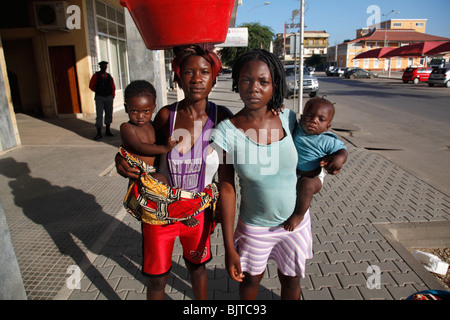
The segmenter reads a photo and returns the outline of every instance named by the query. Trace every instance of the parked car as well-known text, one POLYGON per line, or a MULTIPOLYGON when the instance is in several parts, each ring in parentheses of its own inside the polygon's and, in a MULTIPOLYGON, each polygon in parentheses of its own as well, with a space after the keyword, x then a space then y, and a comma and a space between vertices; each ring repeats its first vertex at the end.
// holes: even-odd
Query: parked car
POLYGON ((331 67, 333 68, 329 70, 327 74, 329 76, 339 76, 339 73, 343 73, 342 69, 343 70, 346 68, 336 67, 331 67))
POLYGON ((345 75, 346 78, 354 79, 357 78, 368 78, 372 79, 378 76, 377 74, 367 70, 359 68, 355 68, 347 72, 345 75))
POLYGON ((228 67, 223 67, 221 73, 224 74, 230 74, 232 73, 232 69, 228 67))
POLYGON ((342 77, 344 76, 345 69, 347 68, 337 67, 339 68, 335 68, 333 71, 333 75, 335 76, 342 77))
POLYGON ((445 58, 441 57, 442 58, 434 58, 430 61, 429 66, 432 68, 441 68, 445 67, 446 63, 446 62, 445 58))
POLYGON ((408 83, 408 81, 412 81, 415 84, 419 83, 420 81, 425 82, 427 82, 430 75, 433 70, 432 68, 418 67, 409 67, 407 68, 406 68, 403 74, 402 79, 403 83, 408 83))
POLYGON ((361 68, 357 67, 346 67, 344 71, 344 75, 342 76, 346 77, 347 75, 351 70, 359 69, 363 70, 361 68))
POLYGON ((450 87, 450 67, 448 68, 441 68, 433 69, 433 70, 430 75, 428 81, 428 85, 431 87, 435 85, 436 84, 445 85, 446 87, 450 87))
POLYGON ((327 68, 326 66, 325 72, 327 76, 332 76, 333 74, 333 70, 336 68, 333 66, 328 66, 327 68))
MULTIPOLYGON (((304 66, 303 77, 303 93, 308 93, 310 97, 315 97, 319 90, 319 83, 316 77, 311 75, 308 69, 304 66)), ((299 75, 297 73, 297 79, 295 79, 295 66, 291 65, 287 65, 289 66, 285 66, 286 78, 288 89, 288 98, 294 95, 294 91, 298 92, 299 88, 298 83, 299 79, 299 75)))

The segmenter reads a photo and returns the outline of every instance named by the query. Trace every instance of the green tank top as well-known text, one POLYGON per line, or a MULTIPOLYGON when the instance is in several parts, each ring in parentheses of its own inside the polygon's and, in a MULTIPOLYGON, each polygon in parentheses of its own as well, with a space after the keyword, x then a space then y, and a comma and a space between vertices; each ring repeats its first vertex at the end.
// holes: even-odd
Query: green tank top
POLYGON ((297 181, 296 170, 298 155, 291 136, 296 124, 296 114, 290 110, 285 110, 280 116, 285 135, 282 140, 266 145, 256 143, 241 130, 237 128, 227 119, 218 124, 211 137, 218 146, 227 153, 227 163, 232 162, 239 179, 241 196, 240 211, 240 217, 246 224, 265 227, 280 226, 294 211, 296 200, 296 185, 297 181))

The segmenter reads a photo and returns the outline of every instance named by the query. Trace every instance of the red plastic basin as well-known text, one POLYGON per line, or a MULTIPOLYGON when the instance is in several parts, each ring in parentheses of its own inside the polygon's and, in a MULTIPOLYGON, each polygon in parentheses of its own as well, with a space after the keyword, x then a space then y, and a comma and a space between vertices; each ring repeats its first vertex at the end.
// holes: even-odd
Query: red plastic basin
POLYGON ((142 37, 147 48, 151 50, 162 49, 166 49, 175 46, 199 43, 221 43, 225 41, 232 12, 235 0, 120 0, 121 5, 128 9, 142 37))

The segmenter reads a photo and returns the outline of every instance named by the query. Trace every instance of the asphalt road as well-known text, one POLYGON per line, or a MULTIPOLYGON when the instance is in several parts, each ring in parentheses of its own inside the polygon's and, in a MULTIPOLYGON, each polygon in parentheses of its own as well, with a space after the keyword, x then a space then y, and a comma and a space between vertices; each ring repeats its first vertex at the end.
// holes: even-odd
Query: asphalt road
MULTIPOLYGON (((325 95, 332 101, 336 103, 336 114, 334 119, 333 128, 341 131, 346 138, 358 147, 363 147, 379 153, 383 156, 437 189, 449 195, 450 191, 450 89, 445 87, 429 87, 425 82, 415 85, 411 83, 405 84, 400 79, 362 79, 352 80, 343 78, 327 77, 323 74, 317 74, 320 84, 320 96, 325 95)), ((304 101, 309 98, 305 94, 304 101)))

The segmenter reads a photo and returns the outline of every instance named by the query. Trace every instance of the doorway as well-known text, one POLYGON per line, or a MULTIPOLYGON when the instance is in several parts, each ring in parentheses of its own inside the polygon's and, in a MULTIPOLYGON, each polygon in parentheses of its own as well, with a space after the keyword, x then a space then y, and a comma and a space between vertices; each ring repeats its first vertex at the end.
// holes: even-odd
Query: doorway
POLYGON ((75 59, 75 53, 74 46, 55 46, 53 47, 49 47, 49 54, 52 73, 53 83, 57 106, 57 110, 59 114, 67 114, 80 113, 81 111, 76 68, 75 59))

